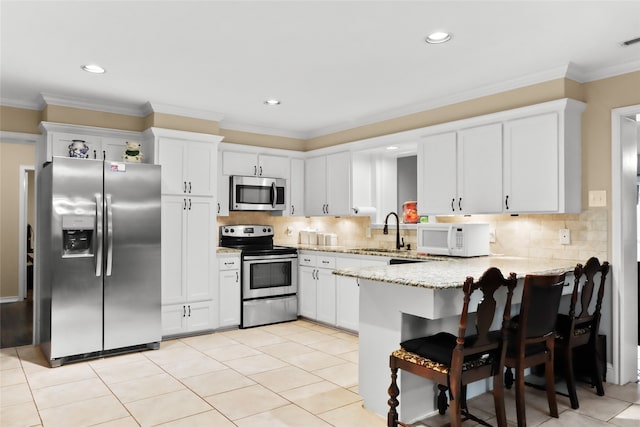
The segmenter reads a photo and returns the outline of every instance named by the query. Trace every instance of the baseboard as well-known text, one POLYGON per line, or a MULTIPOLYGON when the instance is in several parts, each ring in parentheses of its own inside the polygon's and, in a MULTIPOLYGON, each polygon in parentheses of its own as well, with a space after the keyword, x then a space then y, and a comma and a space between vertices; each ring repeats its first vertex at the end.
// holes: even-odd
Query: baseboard
POLYGON ((7 303, 18 302, 22 300, 17 296, 12 296, 8 297, 0 297, 0 303, 7 303))

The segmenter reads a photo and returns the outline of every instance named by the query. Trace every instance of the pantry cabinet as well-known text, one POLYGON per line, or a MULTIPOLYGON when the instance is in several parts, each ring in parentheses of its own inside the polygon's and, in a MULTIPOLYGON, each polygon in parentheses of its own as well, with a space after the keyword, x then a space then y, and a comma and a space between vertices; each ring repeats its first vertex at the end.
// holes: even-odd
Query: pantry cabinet
POLYGON ((351 156, 349 152, 341 152, 324 156, 312 157, 305 160, 305 214, 314 216, 323 215, 346 215, 351 214, 351 156))
POLYGON ((218 254, 219 302, 219 327, 240 326, 241 307, 240 254, 218 254))
POLYGON ((223 175, 257 176, 264 177, 289 179, 289 160, 287 156, 282 156, 250 152, 222 151, 223 167, 222 171, 223 175))

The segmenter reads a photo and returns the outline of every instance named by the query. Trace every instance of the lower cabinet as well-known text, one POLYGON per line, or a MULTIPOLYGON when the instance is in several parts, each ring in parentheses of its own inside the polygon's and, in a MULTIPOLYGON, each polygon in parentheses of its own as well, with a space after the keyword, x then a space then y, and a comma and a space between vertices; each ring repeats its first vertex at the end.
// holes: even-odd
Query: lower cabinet
POLYGON ((219 327, 225 327, 240 326, 241 306, 240 255, 226 255, 218 254, 219 298, 220 303, 219 312, 219 327))
POLYGON ((194 302, 193 303, 166 305, 162 307, 162 336, 168 336, 213 329, 217 323, 217 309, 216 304, 212 301, 194 302))

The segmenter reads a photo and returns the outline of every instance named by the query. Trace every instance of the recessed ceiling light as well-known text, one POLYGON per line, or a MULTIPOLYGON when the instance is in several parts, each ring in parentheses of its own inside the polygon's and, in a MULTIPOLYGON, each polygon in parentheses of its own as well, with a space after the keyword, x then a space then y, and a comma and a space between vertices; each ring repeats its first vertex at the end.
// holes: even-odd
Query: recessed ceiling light
POLYGON ((452 34, 446 32, 442 32, 438 31, 430 34, 426 37, 425 41, 430 44, 437 44, 444 43, 452 39, 452 34))
POLYGON ((280 105, 281 103, 279 100, 275 99, 269 99, 264 101, 264 104, 271 106, 273 106, 280 105))
POLYGON ((396 146, 389 146, 385 148, 390 151, 396 150, 399 148, 396 146))
POLYGON ((81 68, 85 71, 92 73, 101 74, 106 72, 106 70, 100 66, 95 64, 89 64, 85 65, 82 65, 81 68))

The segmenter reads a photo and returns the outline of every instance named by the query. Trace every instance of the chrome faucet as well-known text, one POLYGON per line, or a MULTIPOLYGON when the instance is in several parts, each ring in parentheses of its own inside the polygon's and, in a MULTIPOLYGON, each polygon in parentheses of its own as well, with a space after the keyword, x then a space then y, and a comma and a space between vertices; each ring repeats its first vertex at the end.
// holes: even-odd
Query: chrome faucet
POLYGON ((391 215, 395 216, 396 222, 396 249, 398 250, 404 247, 404 240, 402 237, 402 242, 401 244, 400 232, 399 219, 398 215, 394 212, 390 212, 386 217, 384 223, 383 234, 387 235, 388 233, 388 219, 391 215))

